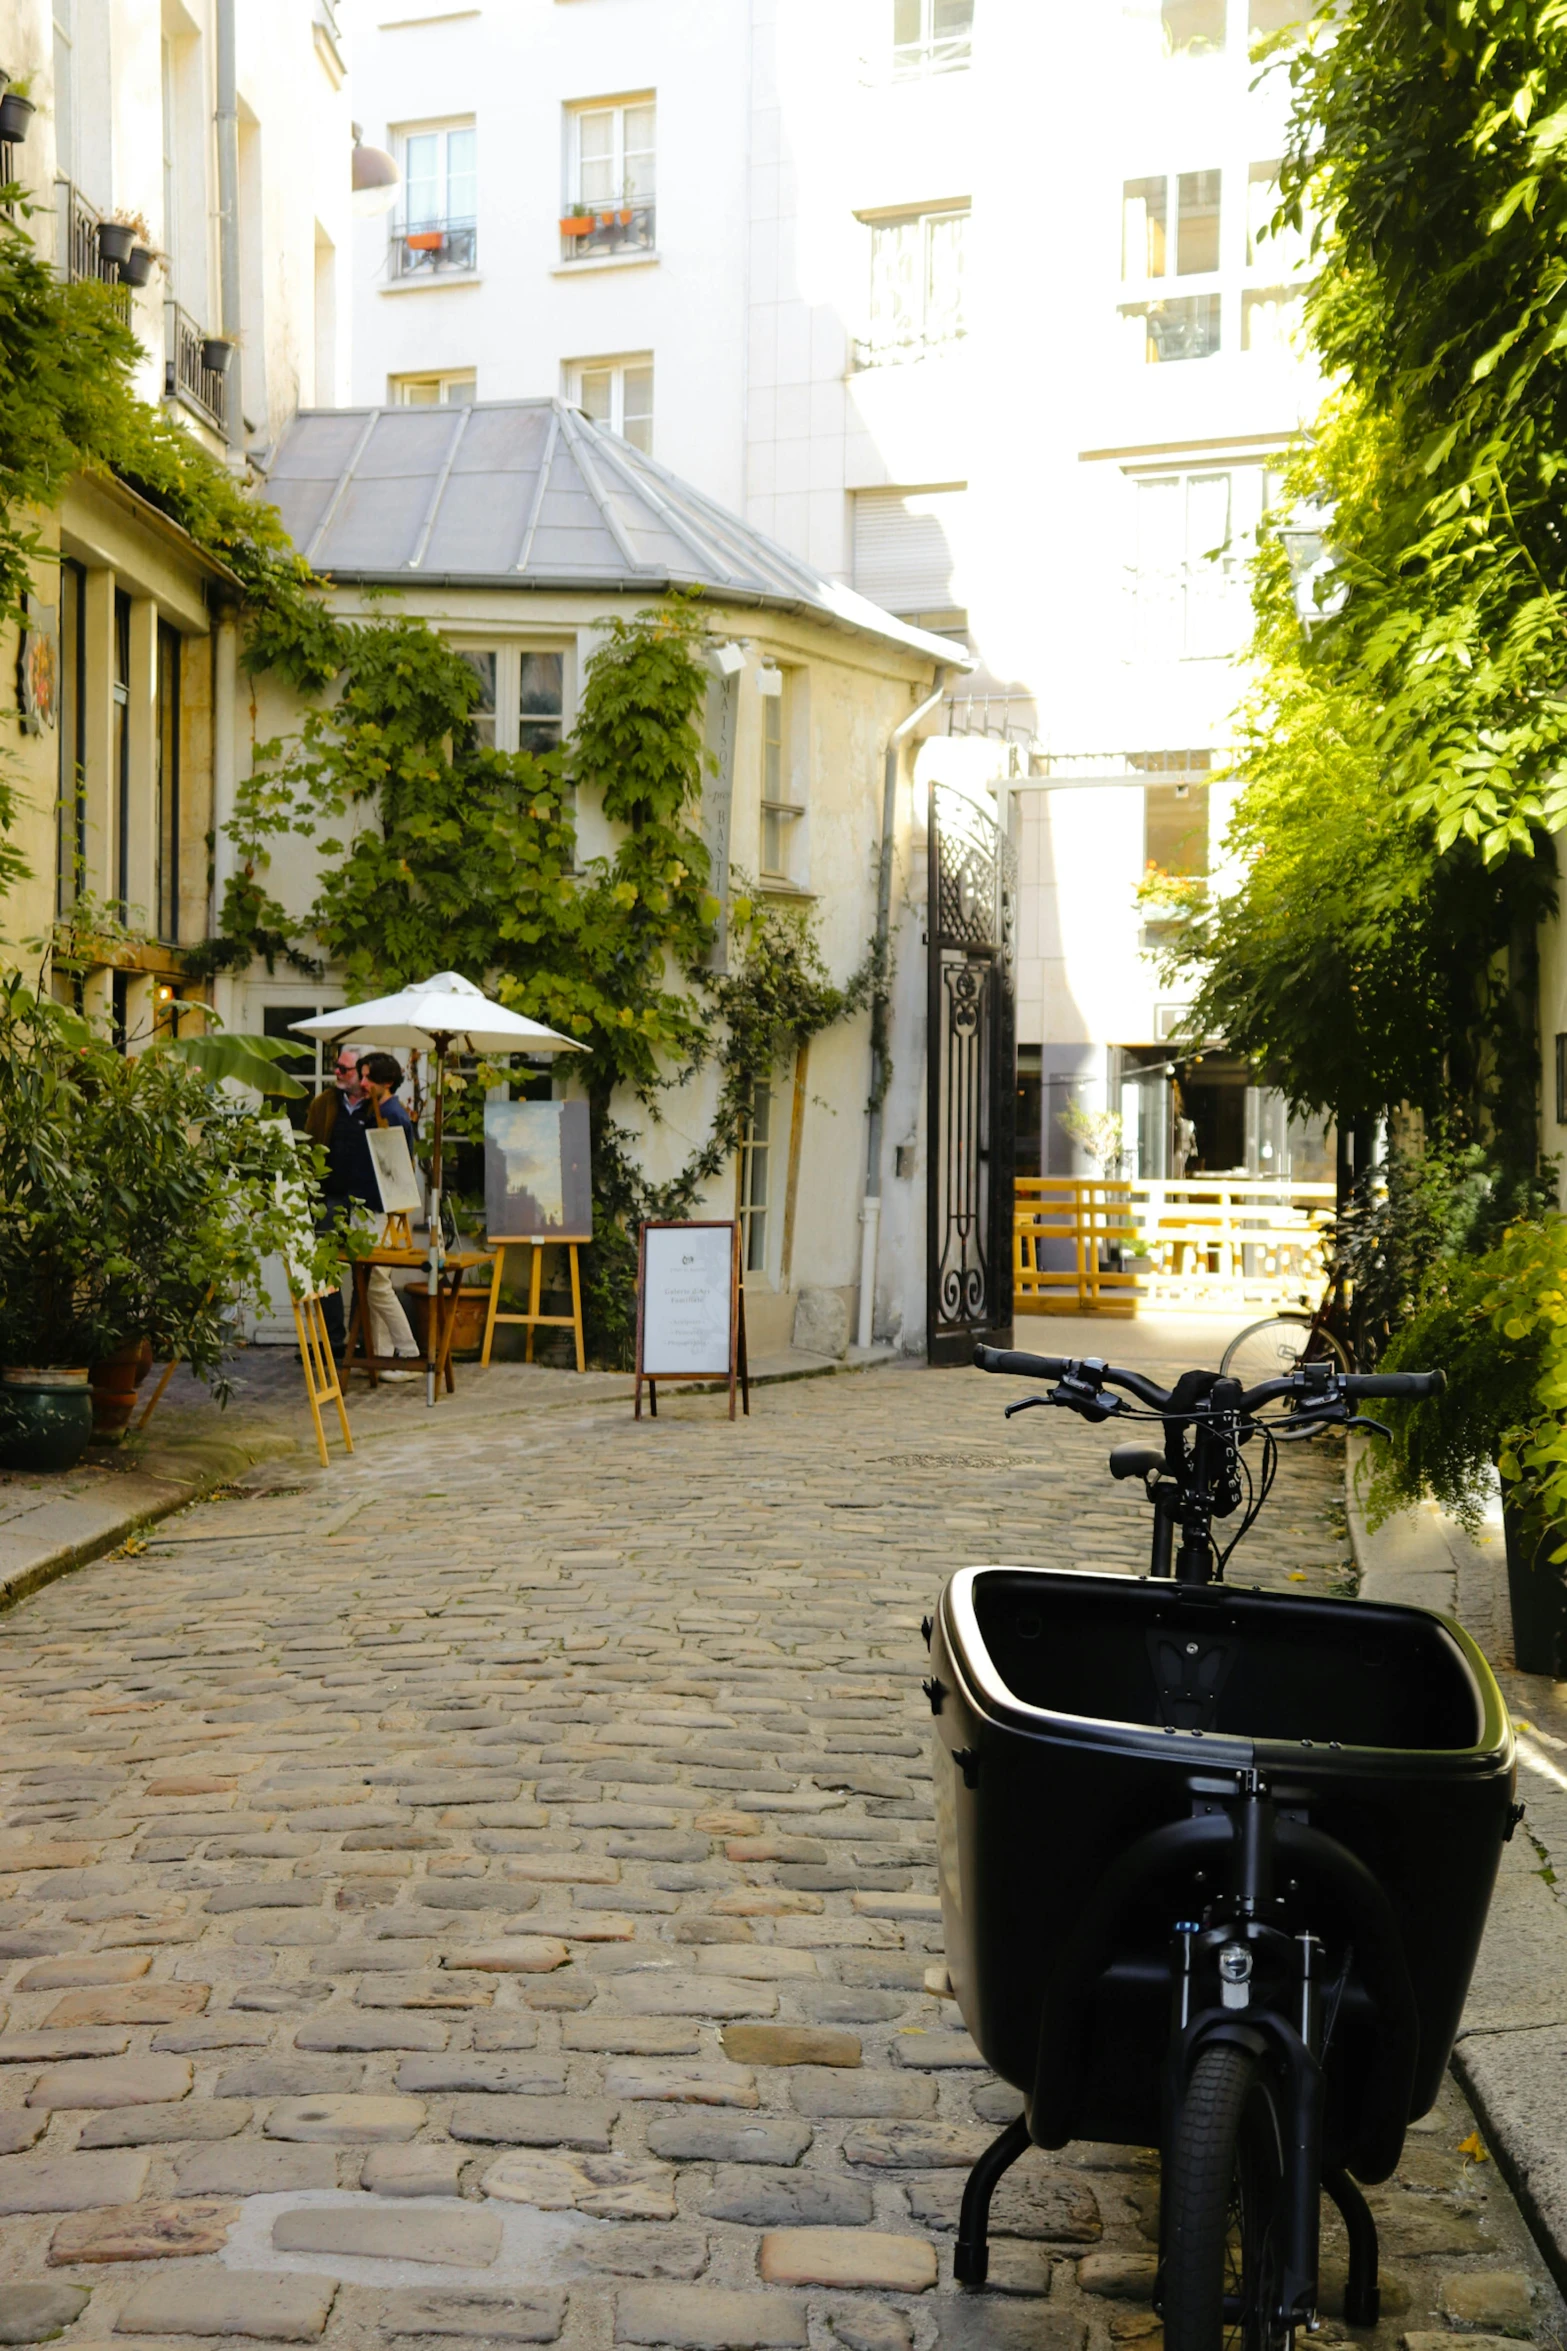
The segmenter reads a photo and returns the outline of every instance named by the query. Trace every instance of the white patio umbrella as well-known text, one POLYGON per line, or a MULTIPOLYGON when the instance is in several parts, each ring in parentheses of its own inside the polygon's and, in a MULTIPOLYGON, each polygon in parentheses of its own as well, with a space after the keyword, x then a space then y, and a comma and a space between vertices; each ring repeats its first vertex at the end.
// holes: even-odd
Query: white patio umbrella
MULTIPOLYGON (((436 1057, 436 1081, 429 1212, 430 1243, 428 1281, 431 1333, 437 1328, 436 1300, 443 1257, 440 1221, 445 1063, 449 1054, 550 1053, 584 1050, 581 1044, 494 1002, 458 973, 442 972, 392 995, 290 1023, 291 1031, 316 1039, 425 1051, 436 1057)), ((427 1405, 434 1406, 434 1370, 427 1351, 427 1405)))

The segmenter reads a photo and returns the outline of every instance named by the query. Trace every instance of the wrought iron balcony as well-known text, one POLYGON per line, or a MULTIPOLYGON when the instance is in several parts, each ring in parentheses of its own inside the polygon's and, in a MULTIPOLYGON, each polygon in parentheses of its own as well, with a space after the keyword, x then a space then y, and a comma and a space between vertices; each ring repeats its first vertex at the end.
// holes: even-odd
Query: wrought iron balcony
POLYGON ((165 302, 165 397, 180 401, 219 434, 227 433, 229 381, 226 371, 207 365, 206 348, 210 339, 174 300, 165 302))
POLYGON ((652 199, 598 207, 575 205, 563 215, 560 222, 562 259, 567 262, 601 258, 609 255, 653 250, 655 245, 655 205, 652 199))
POLYGON ((99 249, 98 232, 102 216, 69 180, 60 177, 55 184, 58 265, 68 282, 95 280, 123 292, 128 311, 129 288, 121 289, 117 265, 104 259, 99 249))
POLYGON ((472 218, 442 222, 414 222, 393 229, 390 240, 389 273, 394 281, 473 273, 477 268, 477 223, 472 218))
POLYGON ((902 365, 933 357, 949 356, 961 348, 966 333, 962 326, 934 329, 911 326, 872 332, 871 336, 854 338, 852 349, 852 364, 855 371, 902 365))

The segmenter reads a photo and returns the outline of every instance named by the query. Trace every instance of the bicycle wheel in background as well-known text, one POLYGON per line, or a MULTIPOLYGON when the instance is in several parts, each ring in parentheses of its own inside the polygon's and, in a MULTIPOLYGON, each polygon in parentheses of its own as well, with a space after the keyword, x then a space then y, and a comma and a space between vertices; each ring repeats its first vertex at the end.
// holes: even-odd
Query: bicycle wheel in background
POLYGON ((1337 1370, 1347 1372, 1352 1368, 1348 1353, 1337 1337, 1306 1314, 1282 1313, 1244 1328, 1227 1346, 1220 1364, 1221 1374, 1237 1379, 1245 1389, 1295 1372, 1305 1362, 1330 1361, 1337 1370))
POLYGON ((1289 2336, 1278 2315, 1284 2217, 1281 2119, 1271 2081, 1253 2051, 1219 2042, 1199 2054, 1179 2118, 1164 2178, 1163 2318, 1165 2351, 1283 2351, 1289 2336))

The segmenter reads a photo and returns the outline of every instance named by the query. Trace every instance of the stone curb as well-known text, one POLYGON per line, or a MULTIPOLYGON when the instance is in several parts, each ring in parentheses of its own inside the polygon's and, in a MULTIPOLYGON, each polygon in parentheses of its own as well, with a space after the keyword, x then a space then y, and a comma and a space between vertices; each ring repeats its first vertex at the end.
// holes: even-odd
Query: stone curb
MULTIPOLYGON (((1506 1847, 1451 2066, 1481 2122, 1488 2150, 1497 2162, 1558 2285, 1567 2291, 1567 1910, 1542 1879, 1529 1837, 1520 1833, 1506 1847)), ((1373 1532, 1367 1525, 1361 1493, 1367 1439, 1350 1438, 1347 1449, 1345 1491, 1350 1538, 1364 1599, 1437 1609, 1462 1623, 1493 1663, 1507 1669, 1511 1660, 1511 1626, 1499 1514, 1492 1512, 1475 1538, 1430 1502, 1398 1513, 1373 1532)))
POLYGON ((159 1468, 113 1472, 114 1488, 102 1497, 86 1501, 64 1496, 44 1503, 36 1515, 49 1522, 50 1534, 29 1556, 5 1558, 27 1540, 25 1518, 15 1536, 0 1528, 0 1612, 8 1609, 46 1584, 113 1551, 145 1527, 181 1509, 262 1461, 287 1456, 301 1450, 296 1439, 276 1429, 258 1428, 247 1436, 201 1438, 188 1448, 151 1448, 149 1457, 159 1468), (180 1476, 172 1469, 183 1453, 193 1461, 194 1475, 180 1476))

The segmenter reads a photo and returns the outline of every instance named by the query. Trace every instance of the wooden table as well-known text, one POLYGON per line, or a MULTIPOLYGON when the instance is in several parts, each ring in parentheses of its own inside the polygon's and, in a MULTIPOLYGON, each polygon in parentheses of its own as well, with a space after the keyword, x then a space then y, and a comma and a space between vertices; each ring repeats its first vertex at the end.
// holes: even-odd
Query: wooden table
MULTIPOLYGON (((380 1373, 391 1369, 408 1370, 415 1358, 378 1356, 370 1350, 371 1322, 368 1303, 369 1269, 375 1265, 428 1271, 428 1252, 420 1249, 382 1246, 353 1261, 354 1304, 347 1335, 343 1366, 344 1376, 357 1369, 366 1371, 372 1386, 378 1386, 380 1373)), ((458 1294, 465 1271, 491 1261, 487 1251, 454 1249, 446 1251, 439 1278, 435 1309, 427 1331, 425 1369, 434 1371, 450 1393, 455 1385, 451 1359, 458 1294)))

